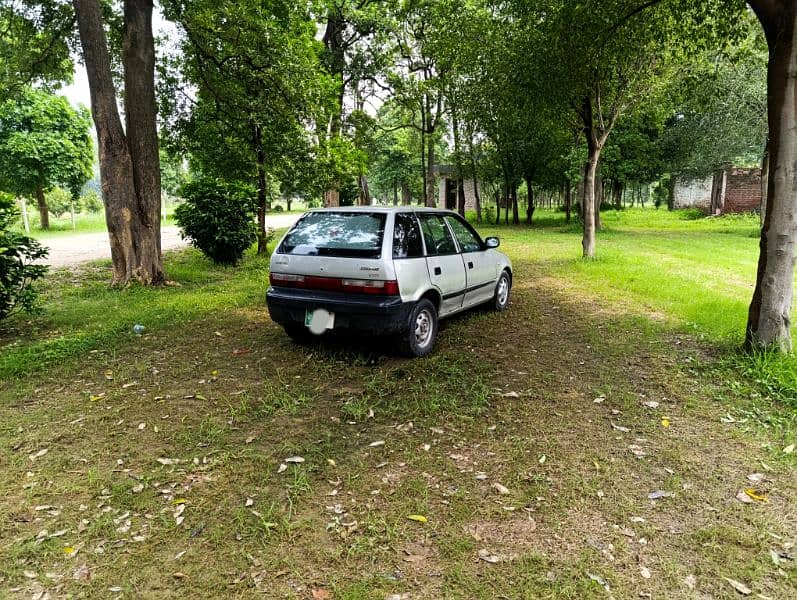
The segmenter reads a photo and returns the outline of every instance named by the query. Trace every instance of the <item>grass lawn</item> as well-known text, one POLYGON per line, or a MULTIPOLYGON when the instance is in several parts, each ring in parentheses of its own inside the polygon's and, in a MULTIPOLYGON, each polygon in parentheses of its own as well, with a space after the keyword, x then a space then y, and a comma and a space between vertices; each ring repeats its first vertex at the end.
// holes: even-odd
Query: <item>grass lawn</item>
POLYGON ((383 341, 328 340, 311 347, 295 346, 269 319, 263 303, 268 262, 250 255, 237 269, 213 267, 192 250, 169 255, 166 269, 176 284, 162 289, 109 290, 107 263, 48 275, 43 315, 10 319, 0 341, 0 596, 23 597, 46 590, 52 597, 521 598, 739 597, 730 579, 770 598, 794 598, 797 581, 793 544, 797 541, 797 452, 784 452, 796 439, 794 359, 736 355, 755 269, 757 224, 753 218, 690 219, 682 213, 633 210, 604 214, 596 261, 580 261, 580 234, 554 213, 539 211, 534 228, 483 227, 483 234, 497 234, 516 267, 512 303, 506 314, 475 311, 445 322, 434 355, 414 362, 394 356, 383 341), (146 325, 143 337, 131 333, 133 323, 146 325))

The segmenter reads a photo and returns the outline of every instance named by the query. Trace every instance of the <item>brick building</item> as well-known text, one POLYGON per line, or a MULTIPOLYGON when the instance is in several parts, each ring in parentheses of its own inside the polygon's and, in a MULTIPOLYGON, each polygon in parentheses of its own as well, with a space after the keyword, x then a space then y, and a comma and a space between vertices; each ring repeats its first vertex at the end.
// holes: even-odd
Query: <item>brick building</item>
MULTIPOLYGON (((436 206, 452 210, 457 210, 457 181, 454 175, 455 171, 453 166, 445 165, 439 165, 434 168, 438 181, 438 202, 436 206)), ((475 192, 477 184, 471 179, 464 179, 463 183, 465 199, 465 210, 471 211, 476 209, 476 196, 475 192)))
POLYGON ((762 199, 761 172, 759 168, 746 168, 728 167, 718 171, 711 177, 696 180, 676 181, 673 192, 674 196, 673 203, 674 208, 698 208, 709 214, 716 215, 732 213, 754 212, 760 209, 762 199))

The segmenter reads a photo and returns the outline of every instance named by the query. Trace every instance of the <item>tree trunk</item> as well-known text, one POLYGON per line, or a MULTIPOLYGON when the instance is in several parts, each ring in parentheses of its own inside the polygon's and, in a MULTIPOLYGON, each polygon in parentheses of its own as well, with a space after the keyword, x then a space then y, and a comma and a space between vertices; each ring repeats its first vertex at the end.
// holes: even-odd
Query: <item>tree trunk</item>
POLYGON ((363 173, 358 176, 358 185, 359 189, 358 204, 361 206, 371 206, 371 198, 370 191, 367 179, 363 173))
POLYGON ((564 201, 566 217, 566 222, 568 225, 571 221, 572 201, 572 186, 570 180, 566 178, 565 182, 564 201))
POLYGON ((534 200, 534 196, 531 176, 526 176, 525 180, 527 187, 527 224, 531 225, 535 208, 534 200))
POLYGON ((668 181, 668 189, 667 206, 669 211, 675 210, 674 209, 675 190, 676 178, 673 174, 668 181))
POLYGON ((762 199, 760 209, 760 222, 763 227, 763 225, 766 213, 768 189, 769 171, 769 142, 767 142, 762 160, 761 175, 761 191, 762 199))
POLYGON ((257 248, 257 254, 259 255, 267 253, 267 246, 266 215, 268 207, 267 188, 267 178, 265 168, 265 154, 262 143, 262 131, 260 125, 254 124, 252 126, 254 148, 256 157, 257 183, 257 218, 258 228, 257 237, 258 241, 257 248))
POLYGON ((518 195, 518 184, 514 181, 511 186, 512 208, 512 223, 517 226, 520 222, 519 216, 518 195))
POLYGON ((457 181, 457 211, 461 216, 465 217, 465 208, 466 200, 465 193, 464 180, 461 176, 457 181))
POLYGON ((588 159, 584 182, 584 195, 582 199, 583 215, 583 233, 582 246, 584 258, 594 258, 595 254, 595 235, 596 231, 595 222, 595 184, 596 174, 600 153, 600 149, 593 135, 588 135, 588 159))
POLYGON ((435 178, 434 169, 435 159, 434 143, 430 136, 427 150, 428 158, 427 163, 426 184, 428 191, 426 206, 431 207, 436 207, 437 205, 435 178))
POLYGON ((122 54, 125 86, 124 101, 126 126, 125 132, 132 162, 134 183, 137 202, 136 217, 133 221, 133 238, 138 257, 137 278, 145 281, 151 277, 154 283, 164 282, 165 278, 162 267, 160 219, 161 211, 161 180, 157 123, 157 106, 155 92, 155 51, 152 27, 153 0, 125 0, 124 5, 124 21, 122 54))
POLYGON ((408 207, 411 203, 411 196, 409 187, 406 181, 402 181, 401 186, 402 204, 408 207))
POLYGON ((397 206, 398 204, 398 185, 395 179, 393 182, 393 206, 397 206))
POLYGON ((49 230, 49 210, 43 189, 41 186, 37 186, 36 193, 38 207, 40 215, 40 228, 44 230, 49 230))
POLYGON ((125 106, 129 136, 125 134, 118 111, 107 42, 100 7, 98 0, 73 0, 89 84, 93 117, 97 134, 103 197, 113 265, 113 285, 125 284, 134 279, 146 284, 164 283, 160 241, 160 178, 154 90, 154 46, 151 23, 153 4, 145 0, 126 0, 124 4, 123 61, 125 76, 125 106))
POLYGON ((790 323, 792 302, 795 255, 795 241, 797 237, 797 174, 794 169, 797 162, 797 105, 794 100, 797 95, 797 5, 790 0, 776 2, 750 1, 765 30, 769 48, 768 81, 768 103, 770 171, 768 181, 767 207, 761 232, 760 251, 755 289, 749 310, 745 345, 749 348, 771 348, 786 352, 791 351, 790 323))
POLYGON ((285 199, 286 201, 286 205, 288 213, 289 212, 291 211, 292 202, 293 200, 291 196, 289 195, 287 195, 285 199))
POLYGON ((600 210, 602 205, 604 190, 603 180, 596 176, 595 193, 595 207, 594 211, 595 223, 595 227, 596 231, 600 231, 602 229, 601 216, 601 212, 600 210))
MULTIPOLYGON (((429 196, 426 167, 427 163, 426 148, 426 134, 424 128, 422 127, 420 136, 421 140, 421 173, 423 201, 424 206, 429 206, 429 196)), ((422 123, 425 127, 425 117, 422 116, 422 123)))
POLYGON ((340 207, 340 194, 339 190, 334 187, 330 187, 329 189, 324 192, 324 206, 328 208, 331 207, 340 207))

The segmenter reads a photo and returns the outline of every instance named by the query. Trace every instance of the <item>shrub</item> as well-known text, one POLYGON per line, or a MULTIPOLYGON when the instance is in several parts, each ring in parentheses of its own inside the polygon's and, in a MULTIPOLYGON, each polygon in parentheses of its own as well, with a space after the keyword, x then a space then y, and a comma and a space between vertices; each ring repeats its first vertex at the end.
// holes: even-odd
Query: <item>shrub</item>
POLYGON ((0 321, 7 317, 18 308, 30 313, 35 311, 38 292, 32 284, 46 273, 48 266, 31 264, 36 260, 46 257, 47 249, 33 239, 9 229, 16 219, 16 213, 13 198, 0 194, 0 321))
POLYGON ((257 230, 254 219, 255 207, 254 190, 248 186, 227 183, 211 179, 203 179, 188 183, 181 188, 180 195, 186 200, 175 209, 175 219, 182 231, 183 238, 188 240, 204 254, 216 263, 225 264, 235 264, 240 260, 246 250, 255 242, 257 230))
POLYGON ((48 206, 49 212, 53 215, 60 217, 71 210, 71 205, 72 197, 70 192, 60 187, 54 187, 53 189, 45 193, 45 198, 48 206))
POLYGON ((104 205, 101 196, 94 188, 88 188, 81 196, 78 202, 80 210, 87 213, 97 213, 103 211, 104 205))

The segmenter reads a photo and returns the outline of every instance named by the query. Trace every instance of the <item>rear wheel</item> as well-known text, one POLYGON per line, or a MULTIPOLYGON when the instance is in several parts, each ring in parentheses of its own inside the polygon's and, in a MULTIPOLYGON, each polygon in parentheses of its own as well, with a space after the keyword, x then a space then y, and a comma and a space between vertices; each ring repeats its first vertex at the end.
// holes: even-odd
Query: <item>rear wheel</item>
POLYGON ((503 271, 496 285, 493 303, 494 309, 498 311, 504 311, 508 306, 511 288, 511 280, 507 271, 503 271))
POLYGON ((425 298, 418 301, 411 312, 407 330, 401 335, 400 346, 403 354, 413 357, 421 357, 427 355, 433 348, 438 332, 438 325, 437 310, 432 302, 425 298))

